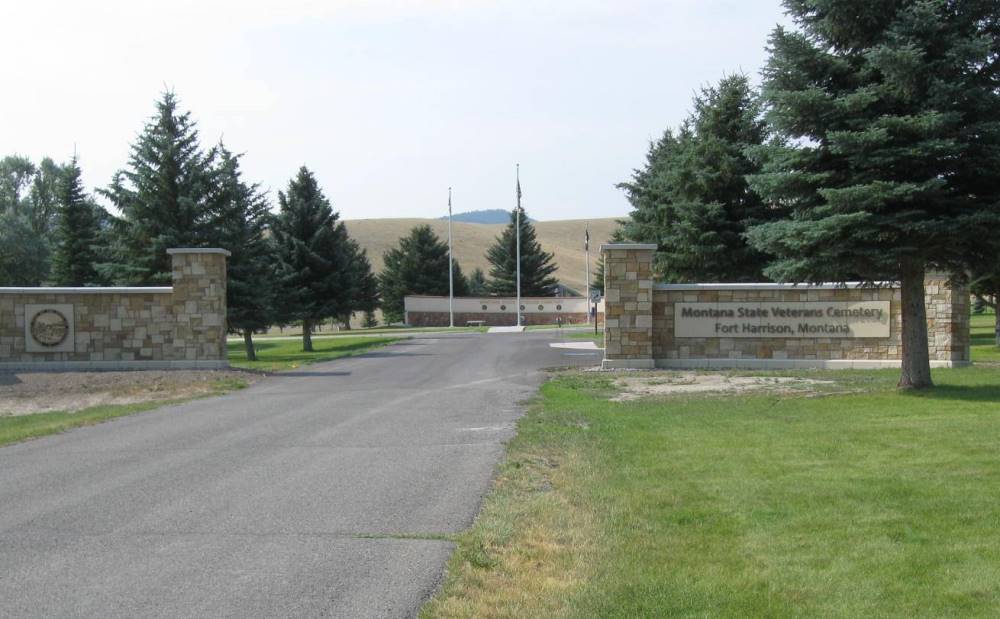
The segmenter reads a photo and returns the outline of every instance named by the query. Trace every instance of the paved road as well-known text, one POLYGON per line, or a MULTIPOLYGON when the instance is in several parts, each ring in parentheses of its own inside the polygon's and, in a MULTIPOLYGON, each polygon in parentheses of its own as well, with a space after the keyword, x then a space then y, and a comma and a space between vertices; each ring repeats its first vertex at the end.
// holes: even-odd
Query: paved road
POLYGON ((542 332, 512 335, 469 334, 419 337, 359 357, 321 364, 270 379, 240 393, 163 409, 0 449, 0 617, 283 617, 287 616, 396 617, 413 615, 438 584, 453 544, 424 537, 459 532, 471 523, 520 411, 518 403, 535 392, 543 367, 596 362, 597 358, 548 347, 558 335, 542 332))

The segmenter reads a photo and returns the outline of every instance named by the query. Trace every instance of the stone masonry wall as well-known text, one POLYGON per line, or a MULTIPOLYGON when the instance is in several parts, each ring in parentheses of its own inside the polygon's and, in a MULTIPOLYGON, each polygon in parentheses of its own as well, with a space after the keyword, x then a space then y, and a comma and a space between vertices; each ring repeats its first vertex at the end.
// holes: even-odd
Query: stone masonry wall
POLYGON ((226 251, 207 249, 168 249, 172 257, 173 288, 0 288, 0 369, 18 367, 35 368, 222 367, 226 366, 226 251), (29 352, 26 331, 26 309, 27 305, 72 305, 73 339, 68 351, 29 352))
MULTIPOLYGON (((881 367, 898 363, 902 355, 900 290, 894 286, 875 288, 847 288, 830 286, 720 285, 656 287, 652 282, 651 266, 655 245, 602 245, 605 261, 606 326, 605 331, 605 367, 698 367, 711 359, 711 366, 738 365, 789 367, 820 365, 832 367, 881 367), (717 303, 762 301, 817 302, 888 301, 890 305, 889 338, 845 338, 799 337, 776 338, 674 337, 674 303, 717 303)), ((950 282, 946 275, 931 273, 926 280, 926 302, 930 356, 934 365, 961 365, 969 362, 969 289, 962 281, 950 282)))
POLYGON ((900 292, 898 288, 861 288, 817 289, 804 288, 800 289, 750 290, 744 289, 722 290, 655 290, 653 311, 654 329, 654 359, 768 359, 833 360, 878 360, 899 359, 901 354, 900 337, 901 320, 900 309, 900 292), (704 338, 674 337, 674 303, 755 302, 759 301, 806 302, 890 301, 890 338, 883 338, 704 338))

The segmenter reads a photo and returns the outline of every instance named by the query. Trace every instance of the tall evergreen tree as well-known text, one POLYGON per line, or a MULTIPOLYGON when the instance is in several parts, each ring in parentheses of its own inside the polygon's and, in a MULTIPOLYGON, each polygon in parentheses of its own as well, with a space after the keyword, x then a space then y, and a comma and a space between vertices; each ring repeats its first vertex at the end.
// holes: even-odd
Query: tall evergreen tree
POLYGON ((96 267, 99 258, 98 247, 101 236, 100 223, 97 217, 95 206, 89 202, 82 185, 80 168, 76 156, 63 169, 61 181, 57 190, 56 200, 58 207, 55 232, 52 279, 55 284, 61 286, 80 286, 99 283, 99 278, 96 267))
POLYGON ((254 331, 270 326, 275 318, 275 287, 273 247, 266 235, 270 218, 269 203, 258 185, 245 183, 240 168, 240 155, 232 154, 221 142, 216 150, 218 157, 212 173, 211 193, 209 199, 210 214, 212 221, 208 234, 211 244, 228 250, 232 253, 227 262, 227 325, 230 332, 243 334, 247 360, 257 360, 252 336, 254 331))
POLYGON ((351 318, 355 312, 362 312, 367 316, 372 316, 379 305, 378 281, 373 271, 365 249, 353 239, 348 239, 346 246, 346 262, 349 279, 349 296, 350 302, 344 308, 340 317, 341 322, 347 330, 351 330, 351 318))
MULTIPOLYGON (((558 269, 552 262, 553 254, 544 251, 537 240, 534 226, 521 208, 520 224, 521 292, 522 296, 551 296, 555 294, 558 281, 551 275, 558 269)), ((517 210, 511 212, 509 224, 488 250, 486 256, 491 265, 488 287, 492 294, 502 296, 511 296, 516 294, 517 210)))
POLYGON ((279 316, 286 321, 301 320, 303 332, 303 351, 313 351, 311 335, 313 326, 323 319, 338 316, 350 305, 350 275, 347 265, 348 237, 346 229, 324 195, 311 171, 303 166, 289 183, 287 190, 279 193, 280 212, 274 220, 272 229, 277 261, 277 274, 279 286, 279 316))
MULTIPOLYGON (((384 267, 379 276, 379 286, 381 294, 383 315, 387 323, 403 321, 404 315, 404 296, 409 295, 428 295, 445 296, 449 294, 448 268, 448 245, 439 238, 428 225, 421 225, 413 228, 407 236, 400 239, 397 246, 384 253, 384 267)), ((468 284, 458 264, 453 261, 453 283, 455 296, 467 296, 468 284)))
POLYGON ((113 263, 102 266, 110 277, 119 283, 140 284, 164 284, 170 282, 170 260, 165 250, 172 247, 202 247, 206 241, 206 224, 210 219, 210 195, 214 152, 203 153, 198 140, 198 133, 189 113, 179 111, 177 97, 167 91, 156 104, 157 112, 149 121, 132 147, 128 167, 118 173, 109 188, 102 192, 122 214, 115 222, 116 247, 113 263))
POLYGON ((759 165, 748 157, 746 149, 763 144, 767 134, 758 99, 745 76, 735 75, 723 78, 716 87, 704 88, 694 101, 694 111, 681 127, 676 137, 669 130, 659 142, 651 145, 645 169, 636 171, 631 182, 621 184, 633 206, 632 221, 629 225, 629 236, 639 242, 658 243, 656 266, 660 275, 673 281, 760 281, 767 256, 747 244, 744 235, 747 227, 771 219, 775 211, 766 207, 760 197, 747 186, 746 175, 759 171, 759 165))
POLYGON ((1000 17, 994 0, 838 2, 833 0, 785 0, 785 7, 799 28, 795 32, 779 27, 772 33, 763 91, 770 121, 787 143, 765 148, 766 169, 751 180, 754 188, 770 202, 791 208, 789 218, 751 228, 748 236, 755 247, 778 256, 767 272, 778 280, 898 279, 901 283, 903 359, 900 388, 923 388, 931 385, 923 282, 927 268, 962 271, 987 250, 984 232, 1000 225, 1000 186, 994 180, 1000 164, 1000 17))

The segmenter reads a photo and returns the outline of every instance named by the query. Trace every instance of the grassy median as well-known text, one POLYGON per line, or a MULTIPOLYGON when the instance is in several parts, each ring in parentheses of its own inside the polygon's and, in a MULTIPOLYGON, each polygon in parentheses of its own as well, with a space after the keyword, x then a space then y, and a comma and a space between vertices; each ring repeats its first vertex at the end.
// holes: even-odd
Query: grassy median
POLYGON ((235 368, 239 368, 270 372, 292 369, 309 364, 363 353, 375 348, 381 347, 399 340, 401 338, 383 337, 359 337, 340 336, 313 339, 314 352, 303 352, 301 339, 265 339, 255 340, 256 361, 247 361, 243 341, 228 341, 228 350, 230 365, 235 368))
POLYGON ((898 393, 894 387, 899 371, 786 373, 781 375, 836 381, 815 391, 774 391, 732 395, 669 395, 624 402, 611 401, 621 375, 578 372, 560 374, 543 386, 539 400, 522 420, 493 490, 474 526, 459 539, 442 591, 424 608, 423 617, 892 617, 995 616, 1000 613, 1000 371, 993 367, 934 371, 937 387, 924 393, 898 393))

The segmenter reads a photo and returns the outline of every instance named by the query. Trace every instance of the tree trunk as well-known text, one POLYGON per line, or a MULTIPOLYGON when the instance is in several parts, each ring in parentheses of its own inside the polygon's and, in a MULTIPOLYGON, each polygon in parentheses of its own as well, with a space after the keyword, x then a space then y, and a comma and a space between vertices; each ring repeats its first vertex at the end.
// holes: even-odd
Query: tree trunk
POLYGON ((350 323, 352 315, 352 312, 347 312, 342 318, 343 330, 350 331, 351 329, 351 325, 350 323))
POLYGON ((244 329, 243 332, 247 361, 256 361, 257 359, 252 338, 252 329, 244 329))
POLYGON ((902 344, 902 369, 898 389, 921 389, 933 386, 930 372, 924 282, 924 266, 917 264, 904 265, 901 280, 902 326, 901 340, 902 344))
POLYGON ((311 336, 312 334, 312 320, 308 319, 304 319, 302 324, 303 334, 303 352, 313 352, 312 340, 311 336))

